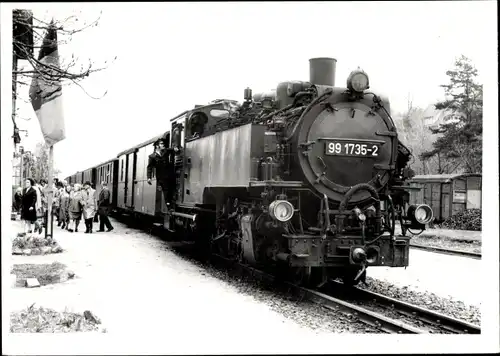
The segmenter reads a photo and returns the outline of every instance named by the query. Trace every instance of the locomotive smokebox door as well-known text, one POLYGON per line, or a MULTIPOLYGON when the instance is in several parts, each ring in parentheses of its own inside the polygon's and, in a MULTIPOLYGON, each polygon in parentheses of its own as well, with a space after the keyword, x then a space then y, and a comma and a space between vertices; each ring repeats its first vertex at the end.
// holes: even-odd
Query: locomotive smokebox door
MULTIPOLYGON (((305 149, 299 150, 298 159, 306 179, 321 195, 326 194, 331 200, 340 201, 344 195, 351 187, 361 183, 368 183, 376 189, 386 185, 390 178, 391 167, 394 163, 394 147, 393 140, 396 136, 391 134, 394 128, 392 121, 379 111, 374 111, 363 102, 350 102, 343 100, 341 95, 337 94, 322 103, 317 104, 306 114, 299 130, 298 141, 305 149)), ((365 191, 358 191, 351 199, 350 203, 355 204, 365 201, 371 196, 365 191)))

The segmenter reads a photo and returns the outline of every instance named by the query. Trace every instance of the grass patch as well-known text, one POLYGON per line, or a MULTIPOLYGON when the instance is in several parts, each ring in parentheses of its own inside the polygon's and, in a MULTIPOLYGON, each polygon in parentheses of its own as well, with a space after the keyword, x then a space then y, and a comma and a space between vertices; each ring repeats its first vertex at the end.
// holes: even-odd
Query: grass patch
POLYGON ((41 236, 32 236, 30 237, 23 233, 19 233, 16 238, 12 241, 12 245, 13 249, 17 248, 18 249, 31 249, 43 247, 47 246, 52 247, 56 246, 57 242, 52 238, 47 239, 41 236))
POLYGON ((58 262, 54 262, 51 264, 16 264, 12 267, 11 274, 16 274, 16 287, 24 287, 27 278, 37 278, 41 286, 57 283, 61 282, 61 277, 66 271, 66 265, 58 262))
POLYGON ((468 252, 481 253, 481 241, 467 240, 458 240, 445 236, 423 235, 417 236, 411 236, 411 243, 432 247, 436 247, 446 249, 450 249, 468 252))
POLYGON ((10 316, 11 323, 10 332, 15 333, 40 333, 93 332, 99 331, 106 332, 106 330, 100 328, 99 324, 101 324, 100 320, 89 311, 85 311, 83 314, 68 312, 67 311, 61 312, 42 307, 36 308, 33 305, 23 310, 16 312, 12 312, 10 316))

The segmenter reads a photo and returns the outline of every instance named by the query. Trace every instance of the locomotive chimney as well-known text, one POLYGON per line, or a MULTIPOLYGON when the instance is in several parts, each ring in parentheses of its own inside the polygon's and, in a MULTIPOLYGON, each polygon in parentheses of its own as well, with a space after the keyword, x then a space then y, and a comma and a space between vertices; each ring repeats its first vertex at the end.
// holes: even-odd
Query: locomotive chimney
POLYGON ((337 60, 333 58, 313 58, 309 60, 310 64, 310 83, 316 85, 320 85, 335 86, 335 78, 336 64, 337 60))

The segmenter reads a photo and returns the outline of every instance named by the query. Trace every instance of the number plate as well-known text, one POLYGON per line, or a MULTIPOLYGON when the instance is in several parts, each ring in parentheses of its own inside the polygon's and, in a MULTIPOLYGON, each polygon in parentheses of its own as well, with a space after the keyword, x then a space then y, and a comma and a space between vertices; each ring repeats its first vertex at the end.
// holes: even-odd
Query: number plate
POLYGON ((342 156, 359 157, 376 157, 379 155, 380 147, 381 145, 377 143, 365 142, 349 141, 351 142, 341 141, 329 140, 325 142, 325 154, 328 155, 342 156))

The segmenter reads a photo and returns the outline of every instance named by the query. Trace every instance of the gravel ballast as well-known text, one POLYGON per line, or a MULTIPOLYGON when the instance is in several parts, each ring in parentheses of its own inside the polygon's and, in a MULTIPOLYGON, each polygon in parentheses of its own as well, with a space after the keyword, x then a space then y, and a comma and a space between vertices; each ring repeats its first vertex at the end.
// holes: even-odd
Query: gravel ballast
POLYGON ((205 270, 207 274, 217 279, 225 282, 236 289, 239 293, 250 297, 259 302, 264 303, 272 310, 282 315, 303 327, 309 328, 313 330, 317 333, 382 333, 382 331, 358 321, 351 320, 353 316, 340 313, 336 313, 311 302, 299 299, 286 291, 250 276, 241 276, 236 272, 200 262, 193 259, 189 258, 190 262, 205 270))
POLYGON ((397 287, 390 283, 369 277, 367 277, 367 281, 368 285, 360 284, 359 287, 374 292, 400 300, 428 309, 462 320, 478 325, 480 325, 481 315, 479 307, 467 305, 463 302, 440 297, 431 292, 427 293, 416 292, 406 287, 397 287))
POLYGON ((421 235, 419 236, 411 236, 411 243, 430 247, 436 247, 445 249, 462 251, 466 252, 481 253, 481 241, 461 241, 453 240, 443 236, 440 237, 427 235, 421 235))

